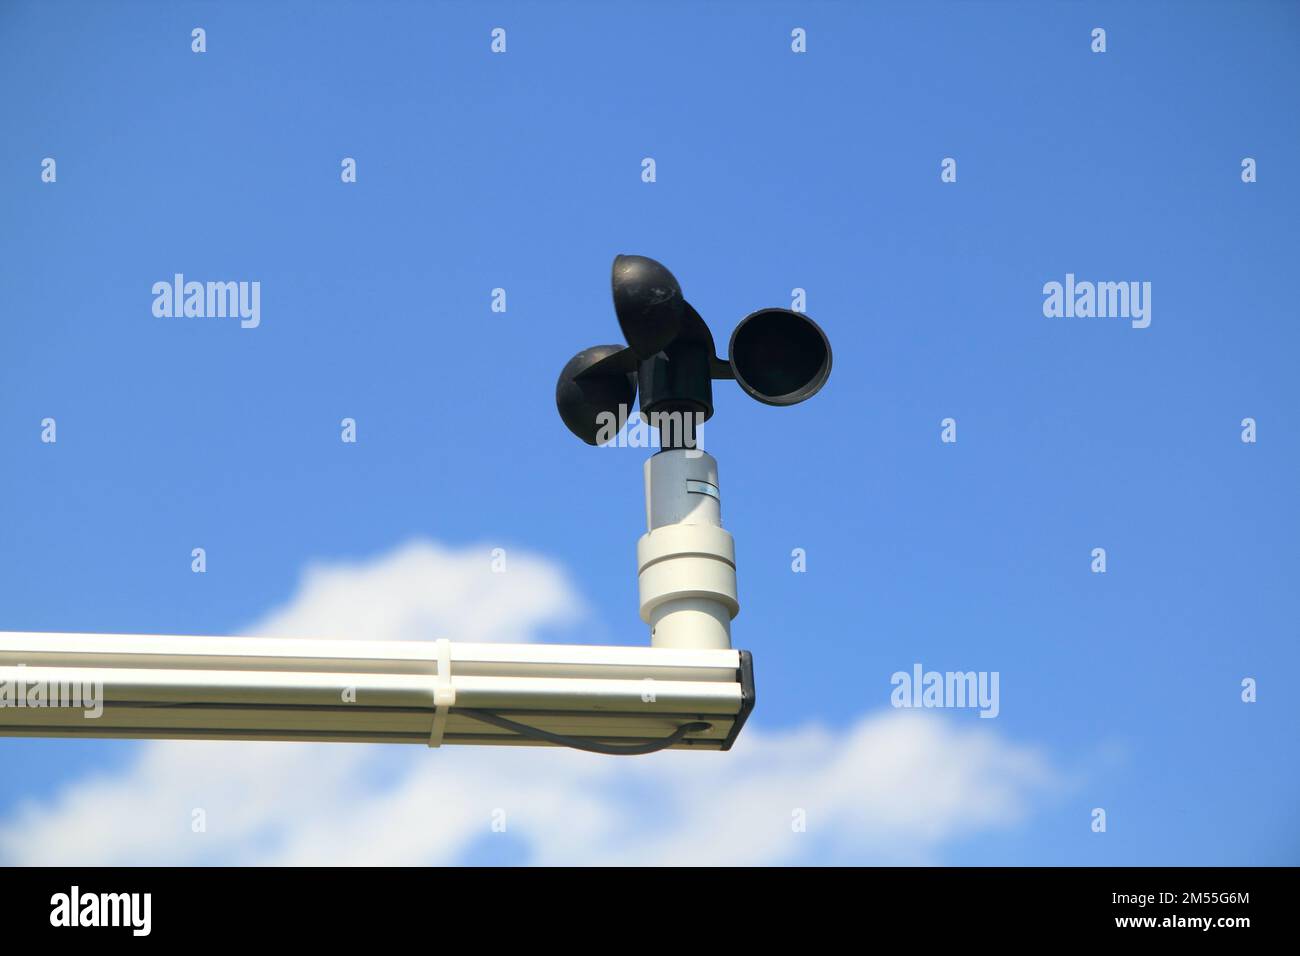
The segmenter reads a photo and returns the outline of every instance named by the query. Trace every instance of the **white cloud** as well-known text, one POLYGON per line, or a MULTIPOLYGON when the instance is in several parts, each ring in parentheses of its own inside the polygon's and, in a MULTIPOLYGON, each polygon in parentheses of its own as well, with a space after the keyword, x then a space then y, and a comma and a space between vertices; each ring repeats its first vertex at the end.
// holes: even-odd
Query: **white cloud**
MULTIPOLYGON (((123 770, 87 777, 0 820, 0 857, 14 864, 272 863, 454 863, 491 840, 506 840, 531 861, 542 863, 752 864, 823 859, 898 862, 930 862, 952 839, 1019 822, 1037 795, 1057 782, 1043 755, 1007 741, 979 721, 964 724, 932 714, 884 710, 838 732, 816 727, 769 733, 751 725, 730 754, 674 752, 639 758, 612 758, 542 748, 427 748, 380 745, 150 742, 123 770), (506 834, 492 832, 493 811, 505 811, 506 834), (206 832, 192 832, 194 809, 206 814, 206 832), (806 814, 807 833, 791 827, 796 810, 806 814)), ((314 568, 295 598, 249 631, 279 635, 527 640, 543 627, 573 619, 582 608, 562 572, 540 558, 511 554, 508 575, 492 575, 482 550, 455 552, 416 543, 369 563, 314 568)))
POLYGON ((525 552, 510 550, 505 555, 505 574, 492 571, 491 550, 486 547, 452 551, 424 541, 412 542, 376 560, 352 563, 320 563, 308 566, 294 600, 271 613, 247 631, 265 636, 402 640, 430 640, 443 637, 464 642, 526 642, 534 639, 538 628, 573 623, 584 608, 564 573, 552 563, 525 552))

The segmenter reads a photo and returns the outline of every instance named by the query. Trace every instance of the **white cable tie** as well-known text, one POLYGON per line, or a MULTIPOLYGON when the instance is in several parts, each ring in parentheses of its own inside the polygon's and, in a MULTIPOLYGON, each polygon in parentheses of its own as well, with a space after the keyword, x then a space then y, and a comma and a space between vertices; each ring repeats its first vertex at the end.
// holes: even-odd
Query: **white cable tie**
POLYGON ((451 674, 451 650, 450 641, 446 639, 439 639, 434 642, 437 661, 437 671, 434 690, 434 699, 435 711, 428 746, 434 748, 441 746, 446 726, 449 709, 455 705, 456 696, 451 674))

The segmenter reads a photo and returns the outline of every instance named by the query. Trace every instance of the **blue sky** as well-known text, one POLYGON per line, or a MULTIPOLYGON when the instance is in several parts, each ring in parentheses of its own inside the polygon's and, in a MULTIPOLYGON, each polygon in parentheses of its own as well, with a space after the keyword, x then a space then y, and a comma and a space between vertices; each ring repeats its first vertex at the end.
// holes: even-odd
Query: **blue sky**
MULTIPOLYGON (((537 620, 542 640, 640 644, 633 547, 642 530, 641 449, 590 449, 568 435, 552 406, 555 375, 576 350, 618 338, 607 280, 615 253, 649 254, 669 265, 721 344, 748 311, 788 304, 796 286, 835 347, 834 375, 813 402, 773 410, 720 382, 706 443, 720 463, 725 523, 737 541, 741 607, 733 639, 756 655, 759 734, 843 729, 889 705, 891 673, 912 668, 1000 672, 1000 716, 943 715, 955 734, 988 732, 1043 753, 1057 780, 1013 826, 968 830, 932 848, 934 861, 961 864, 1294 864, 1300 861, 1296 735, 1300 574, 1295 294, 1300 9, 1285 3, 1196 4, 34 4, 0 7, 0 629, 226 634, 291 601, 309 564, 374 561, 415 539, 471 554, 517 548, 564 570, 587 609, 579 628, 537 620), (153 316, 151 284, 179 272, 193 279, 261 281, 261 324, 153 316), (1044 317, 1042 285, 1066 277, 1152 283, 1152 322, 1044 317), (208 573, 190 573, 190 550, 207 549, 208 573), (491 28, 507 29, 507 53, 489 52, 491 28), (340 183, 341 158, 357 159, 358 182, 340 183), (357 420, 358 443, 339 441, 341 418, 357 420), (1258 160, 1258 183, 1241 182, 1242 157, 1258 160), (40 442, 42 418, 57 419, 58 443, 40 442), (1107 833, 1090 831, 1091 808, 1107 809, 1107 833), (943 418, 957 419, 958 442, 940 443, 943 418), (1242 678, 1258 680, 1258 702, 1240 701, 1242 678), (207 53, 190 52, 193 27, 207 29, 207 53), (41 183, 42 158, 57 159, 57 183, 41 183), (957 183, 939 181, 944 157, 957 159, 957 183), (1107 549, 1107 573, 1089 571, 1094 547, 1107 549), (1092 28, 1107 29, 1107 52, 1090 52, 1092 28), (806 549, 808 572, 791 573, 791 549, 806 549), (807 53, 790 51, 794 27, 807 29, 807 53), (494 287, 507 289, 507 313, 490 311, 494 287), (1258 421, 1258 442, 1240 441, 1245 416, 1258 421), (656 159, 657 182, 641 182, 642 158, 656 159)), ((146 744, 1 739, 0 816, 133 764, 146 744)), ((528 860, 476 840, 466 861, 528 860)), ((394 767, 443 758, 414 748, 382 758, 394 767)))

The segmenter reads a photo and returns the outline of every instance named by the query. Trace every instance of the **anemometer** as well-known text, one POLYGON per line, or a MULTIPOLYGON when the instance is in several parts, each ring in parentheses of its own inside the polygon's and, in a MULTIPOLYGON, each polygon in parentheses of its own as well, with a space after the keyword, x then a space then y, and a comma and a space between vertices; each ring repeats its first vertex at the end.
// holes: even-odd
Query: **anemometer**
POLYGON ((733 537, 722 527, 717 461, 700 447, 700 425, 713 415, 712 382, 732 379, 751 397, 772 406, 794 405, 816 394, 831 373, 831 350, 824 332, 803 313, 763 308, 743 318, 730 337, 726 361, 716 356, 713 336, 668 269, 648 257, 619 255, 613 262, 613 307, 626 344, 583 349, 563 367, 556 389, 557 409, 568 430, 590 446, 599 443, 610 421, 625 421, 639 394, 641 417, 660 431, 660 449, 644 463, 647 530, 636 545, 641 617, 650 630, 649 646, 611 646, 315 639, 0 632, 0 734, 13 736, 204 739, 564 746, 606 754, 643 754, 665 749, 730 749, 755 703, 751 654, 731 648, 731 623, 739 610, 733 537))

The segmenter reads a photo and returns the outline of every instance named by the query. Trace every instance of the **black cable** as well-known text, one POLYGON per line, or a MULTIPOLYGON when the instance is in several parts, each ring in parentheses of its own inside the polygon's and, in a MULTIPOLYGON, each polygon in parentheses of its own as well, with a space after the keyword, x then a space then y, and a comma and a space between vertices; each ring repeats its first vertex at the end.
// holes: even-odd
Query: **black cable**
POLYGON ((588 752, 607 755, 645 755, 665 749, 680 741, 689 733, 708 731, 712 725, 704 722, 692 722, 681 725, 669 736, 646 744, 624 745, 603 744, 579 738, 553 733, 513 721, 492 712, 466 708, 450 708, 449 713, 461 715, 504 729, 517 733, 522 736, 588 752))

